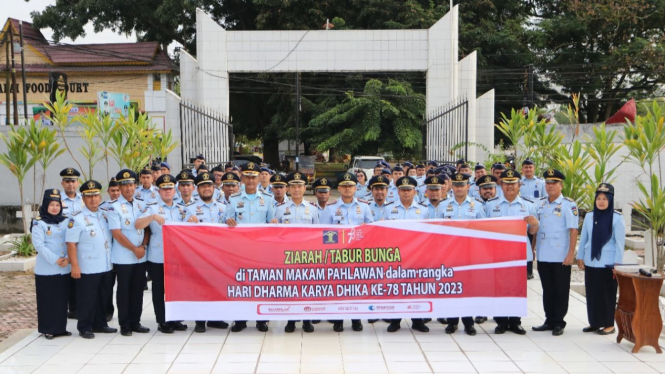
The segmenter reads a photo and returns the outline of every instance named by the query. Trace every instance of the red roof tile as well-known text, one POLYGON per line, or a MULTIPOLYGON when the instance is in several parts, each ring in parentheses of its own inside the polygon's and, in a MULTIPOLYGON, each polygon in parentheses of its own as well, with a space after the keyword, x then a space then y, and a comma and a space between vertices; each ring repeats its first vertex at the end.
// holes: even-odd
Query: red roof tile
MULTIPOLYGON (((25 44, 29 44, 34 46, 41 45, 48 45, 48 42, 40 30, 32 27, 32 23, 23 21, 23 35, 25 44)), ((3 34, 7 31, 8 23, 12 25, 14 30, 15 36, 18 40, 19 34, 19 20, 11 18, 8 18, 0 34, 0 43, 4 42, 5 35, 3 34)))
POLYGON ((40 52, 51 60, 56 65, 75 65, 98 64, 139 64, 146 65, 151 63, 159 47, 158 42, 138 42, 136 43, 91 44, 73 45, 51 45, 36 47, 40 52))

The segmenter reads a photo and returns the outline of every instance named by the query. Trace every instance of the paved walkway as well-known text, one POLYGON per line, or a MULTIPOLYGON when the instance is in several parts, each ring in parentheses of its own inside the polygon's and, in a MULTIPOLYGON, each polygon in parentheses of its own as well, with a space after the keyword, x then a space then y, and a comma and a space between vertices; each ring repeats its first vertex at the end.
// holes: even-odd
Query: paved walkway
POLYGON ((0 342, 1 342, 16 331, 20 329, 35 329, 37 325, 36 294, 35 287, 34 274, 30 272, 25 273, 21 272, 0 272, 0 342))
MULTIPOLYGON (((586 322, 585 299, 576 294, 571 295, 568 326, 563 337, 554 337, 549 333, 530 332, 530 327, 543 322, 540 281, 535 279, 528 282, 529 317, 523 319, 523 325, 529 331, 525 337, 508 332, 502 336, 493 333, 495 325, 491 320, 479 326, 477 336, 471 337, 459 332, 446 336, 442 325, 430 321, 430 333, 413 332, 403 320, 401 330, 392 334, 385 331, 387 324, 380 321, 372 325, 365 322, 365 330, 360 333, 351 331, 349 320, 343 333, 332 332, 332 325, 325 322, 317 325, 315 333, 306 335, 299 330, 291 335, 283 332, 284 322, 271 322, 269 333, 260 333, 252 326, 240 333, 211 329, 203 334, 192 333, 193 323, 189 322, 190 330, 167 335, 157 332, 149 292, 145 294, 143 324, 151 328, 151 333, 124 337, 117 334, 108 335, 98 334, 94 340, 85 340, 75 335, 48 341, 35 332, 0 354, 0 373, 260 373, 482 373, 489 372, 522 373, 665 373, 665 355, 659 355, 651 348, 644 348, 640 354, 631 354, 632 343, 615 344, 616 335, 602 336, 580 332, 586 322)), ((75 321, 69 321, 69 330, 75 332, 75 321)), ((115 318, 110 325, 118 326, 115 318)))

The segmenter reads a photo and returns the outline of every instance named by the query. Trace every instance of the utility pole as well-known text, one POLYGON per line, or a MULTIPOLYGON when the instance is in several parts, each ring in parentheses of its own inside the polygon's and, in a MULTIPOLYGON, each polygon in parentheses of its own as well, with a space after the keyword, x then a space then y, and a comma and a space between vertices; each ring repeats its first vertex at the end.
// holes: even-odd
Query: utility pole
POLYGON ((10 113, 11 115, 10 106, 10 61, 9 57, 11 52, 10 51, 10 47, 9 32, 5 33, 6 55, 6 82, 5 89, 6 99, 5 97, 6 105, 6 120, 5 125, 9 125, 10 121, 10 113))
POLYGON ((18 100, 17 93, 18 87, 16 81, 16 76, 15 57, 13 45, 14 41, 14 35, 12 26, 9 27, 10 40, 11 44, 11 66, 13 101, 13 108, 14 112, 13 115, 14 125, 18 125, 18 100))
POLYGON ((296 172, 299 171, 299 144, 300 140, 299 135, 299 115, 301 102, 300 83, 300 73, 296 71, 296 90, 295 111, 295 115, 296 137, 296 141, 295 150, 296 154, 295 161, 295 168, 296 172))
POLYGON ((22 25, 22 21, 19 21, 19 34, 20 38, 21 56, 22 81, 23 91, 23 99, 24 115, 26 122, 26 126, 28 123, 27 99, 27 87, 25 67, 24 50, 23 32, 22 25))

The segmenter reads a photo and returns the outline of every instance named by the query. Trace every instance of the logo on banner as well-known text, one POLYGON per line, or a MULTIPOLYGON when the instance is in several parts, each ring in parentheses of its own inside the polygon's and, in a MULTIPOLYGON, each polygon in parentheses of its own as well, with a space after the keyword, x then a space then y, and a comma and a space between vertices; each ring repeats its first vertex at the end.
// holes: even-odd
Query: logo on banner
POLYGON ((324 307, 313 307, 307 306, 302 309, 306 312, 318 312, 325 311, 326 308, 324 307))
POLYGON ((338 242, 338 231, 334 230, 325 230, 327 231, 323 231, 323 244, 337 244, 338 242))

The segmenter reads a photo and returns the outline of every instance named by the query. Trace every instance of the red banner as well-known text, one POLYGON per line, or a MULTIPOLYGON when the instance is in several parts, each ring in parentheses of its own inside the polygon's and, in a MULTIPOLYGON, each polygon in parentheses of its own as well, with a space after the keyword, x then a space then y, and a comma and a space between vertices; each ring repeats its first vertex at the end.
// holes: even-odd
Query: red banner
POLYGON ((163 227, 165 260, 166 320, 253 320, 423 317, 488 316, 526 316, 526 225, 523 219, 474 220, 385 221, 358 226, 302 225, 249 225, 233 227, 203 224, 168 224, 163 227))

